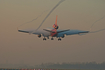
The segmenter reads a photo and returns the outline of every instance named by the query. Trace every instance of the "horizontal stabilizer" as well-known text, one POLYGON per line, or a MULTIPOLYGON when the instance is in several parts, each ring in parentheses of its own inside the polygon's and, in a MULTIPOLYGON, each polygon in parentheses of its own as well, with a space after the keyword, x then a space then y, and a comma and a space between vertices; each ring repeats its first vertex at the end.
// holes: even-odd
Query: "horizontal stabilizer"
POLYGON ((59 31, 57 33, 65 32, 71 30, 69 29, 65 30, 59 31))
POLYGON ((55 33, 55 31, 48 30, 46 29, 42 29, 49 32, 55 33))
MULTIPOLYGON (((65 32, 70 30, 71 29, 66 29, 68 30, 57 31, 57 33, 65 32)), ((55 31, 48 30, 46 29, 42 29, 49 32, 55 33, 55 31)))

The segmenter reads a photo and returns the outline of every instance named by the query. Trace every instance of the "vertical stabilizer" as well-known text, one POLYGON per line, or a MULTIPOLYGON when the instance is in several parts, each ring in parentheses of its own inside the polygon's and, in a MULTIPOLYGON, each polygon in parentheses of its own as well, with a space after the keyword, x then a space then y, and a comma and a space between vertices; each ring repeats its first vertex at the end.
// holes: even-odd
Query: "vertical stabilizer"
POLYGON ((55 25, 57 25, 57 19, 58 15, 56 15, 56 18, 55 25))
POLYGON ((58 16, 56 14, 56 20, 54 25, 53 26, 54 29, 58 29, 59 28, 57 24, 57 18, 58 16))

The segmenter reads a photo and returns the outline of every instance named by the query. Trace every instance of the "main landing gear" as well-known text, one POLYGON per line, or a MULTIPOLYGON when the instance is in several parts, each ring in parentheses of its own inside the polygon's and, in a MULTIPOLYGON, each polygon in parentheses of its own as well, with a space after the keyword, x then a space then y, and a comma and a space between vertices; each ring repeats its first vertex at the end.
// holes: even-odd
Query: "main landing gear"
POLYGON ((43 39, 44 40, 46 40, 45 36, 43 39))
POLYGON ((54 38, 51 38, 51 40, 54 40, 54 38))
POLYGON ((61 41, 61 38, 58 38, 58 41, 61 41))
POLYGON ((47 37, 47 39, 44 37, 43 40, 45 40, 49 39, 49 37, 47 37))
MULTIPOLYGON (((58 38, 58 41, 61 41, 61 38, 58 38)), ((43 39, 44 40, 46 40, 45 36, 43 39)), ((53 36, 51 39, 52 40, 54 40, 53 36)))

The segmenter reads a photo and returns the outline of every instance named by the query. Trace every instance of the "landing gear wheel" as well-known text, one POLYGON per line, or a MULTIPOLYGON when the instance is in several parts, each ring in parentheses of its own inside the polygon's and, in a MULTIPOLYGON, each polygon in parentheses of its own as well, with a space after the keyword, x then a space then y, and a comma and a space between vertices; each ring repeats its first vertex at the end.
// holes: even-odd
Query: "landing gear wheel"
POLYGON ((52 37, 51 40, 54 40, 52 37))
POLYGON ((43 40, 46 40, 46 38, 43 38, 43 40))
POLYGON ((46 38, 49 39, 49 37, 46 38))
POLYGON ((59 38, 58 41, 61 41, 61 38, 59 38))

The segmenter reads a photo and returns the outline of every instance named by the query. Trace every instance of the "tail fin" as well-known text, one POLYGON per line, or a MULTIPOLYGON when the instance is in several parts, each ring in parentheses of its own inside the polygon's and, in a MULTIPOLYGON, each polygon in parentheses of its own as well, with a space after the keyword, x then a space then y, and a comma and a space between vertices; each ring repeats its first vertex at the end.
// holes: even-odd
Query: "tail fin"
POLYGON ((56 15, 56 19, 55 23, 57 26, 57 19, 58 15, 56 15))
POLYGON ((58 29, 59 28, 57 24, 57 18, 58 16, 56 14, 56 20, 54 25, 53 26, 54 29, 58 29))

